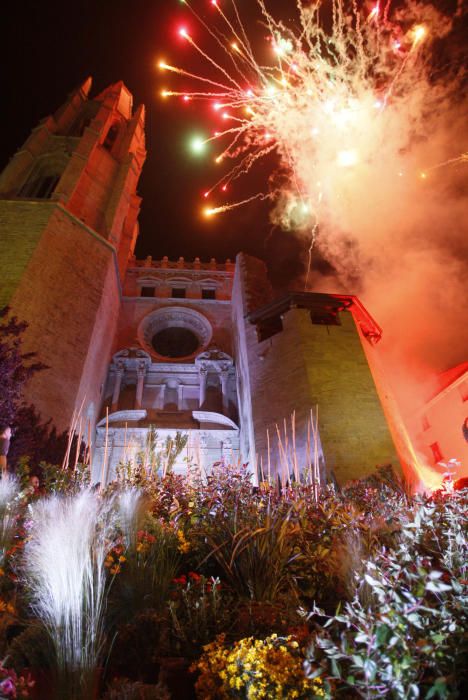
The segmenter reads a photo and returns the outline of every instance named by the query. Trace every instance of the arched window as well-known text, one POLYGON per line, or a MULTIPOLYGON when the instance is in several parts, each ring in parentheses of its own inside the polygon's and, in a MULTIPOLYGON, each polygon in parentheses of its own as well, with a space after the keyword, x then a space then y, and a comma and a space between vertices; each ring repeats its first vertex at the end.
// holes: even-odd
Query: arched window
POLYGON ((61 176, 61 169, 49 163, 44 163, 35 167, 31 172, 27 179, 18 192, 18 196, 25 198, 46 199, 50 198, 56 187, 61 176))
POLYGON ((81 137, 94 118, 97 114, 99 105, 94 102, 89 102, 83 107, 82 107, 68 130, 67 135, 71 137, 81 137))
POLYGON ((108 131, 104 141, 102 145, 106 150, 111 151, 116 141, 118 135, 119 127, 118 122, 111 125, 108 131))

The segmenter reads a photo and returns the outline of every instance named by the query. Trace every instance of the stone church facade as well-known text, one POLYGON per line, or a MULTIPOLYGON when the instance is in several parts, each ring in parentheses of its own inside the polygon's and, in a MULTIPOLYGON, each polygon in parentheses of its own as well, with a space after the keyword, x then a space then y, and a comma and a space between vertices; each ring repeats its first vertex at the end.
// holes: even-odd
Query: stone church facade
POLYGON ((122 82, 111 86, 93 99, 89 98, 90 79, 70 96, 63 107, 40 123, 0 176, 0 270, 0 305, 9 304, 16 315, 28 322, 24 349, 36 352, 49 369, 35 376, 28 387, 28 399, 60 429, 80 430, 92 444, 94 479, 110 479, 119 463, 138 458, 148 445, 148 435, 156 433, 159 442, 183 433, 188 440, 173 469, 182 473, 192 464, 207 472, 217 463, 249 462, 254 480, 277 474, 312 473, 341 482, 370 473, 378 465, 398 462, 371 369, 374 347, 381 335, 379 327, 355 296, 292 292, 278 296, 270 286, 264 262, 240 253, 235 262, 135 259, 134 248, 138 233, 139 200, 137 185, 145 157, 144 108, 133 109, 132 96, 122 82))

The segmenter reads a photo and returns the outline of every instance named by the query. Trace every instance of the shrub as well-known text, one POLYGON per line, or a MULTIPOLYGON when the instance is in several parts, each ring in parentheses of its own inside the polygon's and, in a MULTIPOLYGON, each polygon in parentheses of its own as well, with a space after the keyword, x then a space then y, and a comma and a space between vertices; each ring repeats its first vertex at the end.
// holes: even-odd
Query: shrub
POLYGON ((171 697, 167 688, 161 683, 154 685, 146 684, 139 682, 134 682, 123 679, 115 679, 109 687, 104 697, 104 700, 170 700, 171 697))
POLYGON ((182 576, 174 580, 175 589, 173 599, 169 603, 171 618, 171 649, 183 657, 193 658, 200 654, 202 647, 220 633, 225 632, 232 628, 236 614, 236 605, 231 596, 222 587, 219 579, 209 578, 190 571, 187 576, 182 576))
POLYGON ((368 606, 364 606, 358 596, 324 624, 327 630, 317 632, 308 652, 307 674, 309 678, 326 670, 328 676, 336 681, 341 692, 353 692, 362 697, 418 698, 423 690, 425 697, 451 698, 455 696, 466 672, 468 657, 467 625, 468 621, 468 601, 466 571, 467 492, 447 499, 438 498, 417 504, 412 519, 403 523, 399 544, 392 549, 384 550, 366 562, 364 579, 360 590, 367 589, 368 606))
POLYGON ((126 549, 122 544, 115 547, 107 556, 106 565, 112 574, 116 576, 113 585, 111 601, 112 611, 116 620, 126 621, 145 609, 161 610, 167 602, 172 581, 176 575, 181 559, 180 542, 174 527, 157 520, 147 512, 136 533, 136 540, 126 549))

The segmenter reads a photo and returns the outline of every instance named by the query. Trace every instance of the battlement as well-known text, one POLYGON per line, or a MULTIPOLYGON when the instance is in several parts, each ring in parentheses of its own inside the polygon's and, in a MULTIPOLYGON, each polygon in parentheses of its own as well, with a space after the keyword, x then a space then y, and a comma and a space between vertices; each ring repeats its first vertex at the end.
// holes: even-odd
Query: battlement
POLYGON ((152 255, 142 260, 137 260, 134 255, 128 262, 123 292, 125 297, 168 298, 189 300, 220 301, 228 301, 231 297, 235 267, 235 263, 228 259, 223 263, 218 263, 214 257, 207 262, 202 262, 198 257, 191 261, 187 261, 182 257, 175 261, 170 261, 167 256, 159 260, 153 260, 152 255))
POLYGON ((227 272, 234 273, 235 269, 235 263, 228 259, 223 263, 218 263, 215 258, 211 258, 209 262, 202 262, 197 256, 192 262, 186 261, 184 257, 179 257, 177 261, 170 261, 166 255, 160 260, 153 260, 152 256, 148 256, 143 260, 138 260, 133 255, 129 260, 128 265, 128 269, 135 268, 170 269, 175 270, 179 269, 188 270, 213 270, 219 272, 227 272))

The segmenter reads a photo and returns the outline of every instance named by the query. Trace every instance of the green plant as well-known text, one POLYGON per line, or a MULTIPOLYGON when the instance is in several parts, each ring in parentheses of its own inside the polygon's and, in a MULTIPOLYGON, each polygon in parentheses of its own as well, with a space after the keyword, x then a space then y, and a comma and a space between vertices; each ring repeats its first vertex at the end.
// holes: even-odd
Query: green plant
POLYGON ((127 549, 120 545, 108 554, 106 563, 112 574, 117 574, 111 590, 110 605, 113 618, 120 623, 129 620, 136 614, 148 608, 161 610, 167 601, 171 584, 180 564, 181 557, 177 532, 169 525, 154 518, 150 513, 146 512, 140 523, 140 528, 136 533, 136 539, 127 549))
POLYGON ((30 697, 30 689, 34 686, 34 682, 29 678, 31 677, 18 676, 13 669, 7 669, 0 660, 0 699, 14 698, 18 700, 24 699, 30 697))
POLYGON ((90 485, 90 468, 88 464, 78 462, 73 468, 68 466, 65 467, 41 462, 39 466, 42 476, 44 490, 48 493, 77 493, 90 485))
POLYGON ((211 548, 210 556, 215 559, 228 583, 241 596, 257 601, 273 602, 286 590, 293 590, 291 578, 291 564, 303 555, 298 547, 298 526, 294 518, 294 508, 286 510, 258 501, 243 518, 237 519, 230 523, 218 519, 218 528, 211 527, 206 536, 207 541, 211 548))
POLYGON ((158 435, 154 426, 150 426, 147 435, 145 449, 138 452, 134 461, 121 462, 116 469, 117 479, 121 484, 143 486, 147 488, 172 473, 172 469, 177 459, 187 444, 188 436, 178 431, 174 437, 167 436, 163 444, 158 444, 158 435))
POLYGON ((111 677, 118 676, 146 682, 154 682, 156 659, 162 654, 161 649, 166 649, 164 634, 167 627, 167 620, 162 613, 158 613, 152 609, 147 609, 131 618, 130 622, 119 624, 114 633, 114 642, 111 648, 106 673, 111 677))
POLYGON ((164 684, 159 682, 155 685, 146 684, 138 681, 129 681, 125 679, 115 679, 108 688, 104 696, 104 700, 170 700, 171 696, 167 688, 164 684))
POLYGON ((53 668, 55 663, 55 652, 49 635, 44 627, 37 621, 33 620, 12 639, 7 648, 6 656, 10 665, 18 671, 25 668, 38 669, 46 669, 53 668))
POLYGON ((8 551, 12 545, 20 509, 21 501, 19 491, 19 484, 16 478, 6 473, 0 475, 0 577, 4 574, 3 569, 8 551))
MULTIPOLYGON (((309 677, 325 672, 337 682, 339 693, 345 695, 353 691, 362 698, 419 698, 424 692, 424 697, 454 698, 466 672, 468 657, 468 641, 466 632, 468 620, 468 598, 466 574, 467 560, 467 492, 448 498, 417 502, 412 517, 403 522, 399 542, 393 549, 383 550, 366 563, 360 594, 365 592, 366 606, 361 602, 359 595, 325 623, 326 631, 317 632, 309 648, 307 669, 309 677)), ((315 614, 323 615, 322 611, 314 610, 315 614)))
POLYGON ((227 632, 233 625, 236 613, 236 608, 231 596, 223 590, 219 579, 210 579, 191 571, 187 576, 182 576, 174 580, 175 589, 173 599, 168 603, 171 617, 171 651, 185 657, 192 658, 199 654, 202 647, 222 632, 227 632))

